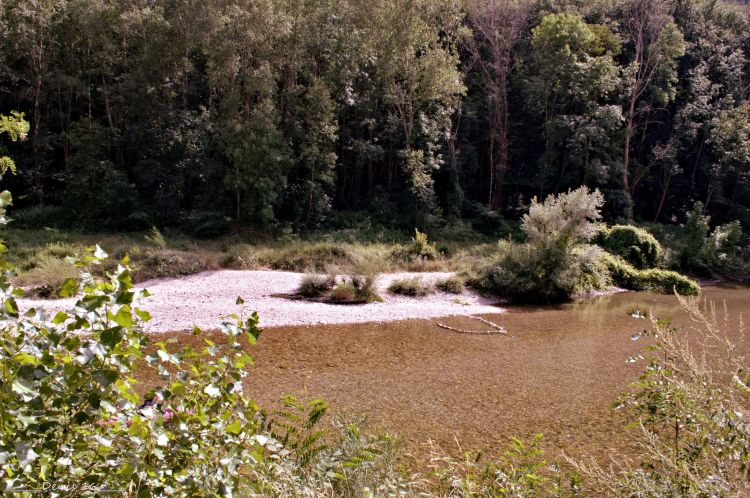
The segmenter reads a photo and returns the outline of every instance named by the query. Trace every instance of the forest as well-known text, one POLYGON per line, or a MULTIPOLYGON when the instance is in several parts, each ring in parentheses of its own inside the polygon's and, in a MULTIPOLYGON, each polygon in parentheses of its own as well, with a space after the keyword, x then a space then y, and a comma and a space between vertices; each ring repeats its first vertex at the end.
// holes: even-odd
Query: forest
POLYGON ((531 200, 585 186, 604 193, 603 219, 682 224, 695 203, 717 224, 737 220, 750 228, 750 106, 748 102, 750 19, 745 5, 709 0, 558 1, 546 0, 391 0, 387 3, 358 0, 57 0, 5 1, 0 6, 0 110, 21 112, 30 125, 26 141, 2 140, 0 154, 14 157, 19 174, 4 180, 16 199, 16 226, 52 226, 115 231, 174 226, 199 236, 214 236, 239 226, 265 230, 385 226, 413 230, 464 220, 481 229, 524 214, 531 200))
POLYGON ((750 497, 750 348, 744 324, 750 305, 750 6, 742 0, 0 0, 0 492, 22 497, 341 497, 750 497))

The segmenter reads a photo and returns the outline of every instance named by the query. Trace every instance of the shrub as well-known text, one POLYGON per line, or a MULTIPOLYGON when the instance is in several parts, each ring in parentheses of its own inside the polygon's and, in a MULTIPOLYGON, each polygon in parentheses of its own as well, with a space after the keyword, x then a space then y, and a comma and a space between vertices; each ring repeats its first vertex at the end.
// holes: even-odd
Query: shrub
POLYGON ((541 204, 534 198, 529 209, 529 213, 522 218, 522 229, 531 243, 546 250, 559 250, 564 251, 574 245, 588 241, 599 231, 599 227, 595 222, 601 218, 600 209, 604 202, 602 194, 597 190, 590 192, 586 186, 558 195, 550 195, 541 204))
POLYGON ((544 458, 544 452, 540 447, 542 435, 538 435, 526 442, 516 438, 502 455, 487 462, 480 453, 467 452, 460 458, 448 456, 438 450, 433 450, 430 459, 430 480, 423 490, 429 496, 454 497, 462 498, 519 496, 528 497, 579 496, 575 491, 579 485, 575 476, 565 476, 558 466, 549 464, 544 458), (568 486, 564 485, 567 477, 568 486))
POLYGON ((575 263, 579 270, 576 286, 576 291, 583 293, 593 290, 602 290, 606 289, 612 285, 611 276, 606 263, 603 259, 603 250, 597 246, 594 245, 578 246, 573 253, 575 263))
POLYGON ((547 252, 529 243, 523 244, 503 241, 499 244, 496 254, 481 264, 478 270, 478 276, 471 280, 472 285, 482 291, 502 296, 513 302, 557 302, 567 300, 577 289, 579 269, 575 264, 572 254, 561 255, 553 261, 549 258, 547 252))
POLYGON ((597 274, 593 267, 587 268, 587 278, 582 278, 583 270, 582 265, 590 260, 589 250, 579 249, 599 231, 596 222, 601 216, 599 210, 604 201, 600 191, 589 192, 585 186, 558 196, 551 195, 541 204, 533 198, 529 213, 523 217, 522 228, 528 239, 528 243, 501 242, 495 255, 480 263, 474 271, 476 275, 472 280, 473 284, 482 290, 503 296, 512 301, 523 302, 551 302, 568 300, 575 292, 585 290, 597 274))
POLYGON ((683 246, 680 259, 681 267, 685 269, 704 270, 709 266, 712 254, 712 248, 708 238, 710 227, 710 217, 703 214, 704 206, 701 202, 696 202, 692 210, 688 213, 685 227, 682 233, 683 246))
POLYGON ((427 295, 431 292, 431 288, 429 285, 425 285, 420 277, 411 277, 413 278, 399 279, 392 281, 388 288, 389 292, 400 295, 415 297, 427 295))
POLYGON ((464 280, 460 277, 455 275, 450 277, 443 279, 438 280, 435 285, 437 289, 444 292, 454 294, 460 294, 464 292, 464 280))
POLYGON ((348 281, 346 280, 336 285, 331 291, 329 295, 329 300, 338 303, 366 303, 382 301, 382 298, 378 295, 375 284, 377 274, 371 274, 363 273, 350 276, 348 281))
POLYGON ((298 295, 306 297, 321 297, 335 287, 335 276, 331 275, 324 275, 310 274, 304 276, 296 292, 298 295))
POLYGON ((413 260, 428 261, 434 261, 438 259, 439 253, 435 244, 430 242, 426 234, 415 228, 415 235, 408 246, 404 247, 400 246, 394 249, 392 255, 394 259, 408 262, 413 260))
MULTIPOLYGON (((64 493, 76 495, 85 487, 123 490, 127 495, 201 495, 221 489, 248 492, 253 481, 237 469, 251 470, 265 450, 259 437, 256 405, 243 395, 242 382, 250 358, 243 352, 239 339, 254 342, 258 335, 257 316, 224 324, 227 344, 197 353, 188 349, 172 354, 161 343, 154 354, 144 355, 147 339, 140 327, 140 321, 150 318, 138 305, 145 292, 133 290, 131 272, 122 266, 105 281, 98 281, 87 271, 80 282, 70 278, 64 285, 67 295, 84 292, 73 309, 57 313, 52 321, 40 311, 19 316, 7 275, 0 276, 0 286, 4 292, 0 338, 0 378, 0 466, 5 477, 4 491, 20 488, 41 489, 45 482, 52 482, 64 493), (165 380, 164 387, 157 390, 152 406, 144 406, 131 378, 135 369, 152 369, 165 380)), ((104 253, 99 248, 87 261, 101 266, 104 253)))
POLYGON ((332 289, 329 295, 329 300, 338 303, 350 303, 363 302, 358 299, 358 290, 352 282, 341 282, 332 289))
POLYGON ((614 284, 621 287, 632 290, 650 290, 665 293, 676 293, 682 295, 700 295, 700 287, 695 281, 674 271, 655 269, 639 270, 617 256, 604 253, 603 260, 608 268, 614 284))
POLYGON ((611 253, 621 257, 629 263, 639 269, 652 268, 658 264, 663 251, 659 242, 645 229, 627 225, 617 225, 607 228, 603 228, 596 237, 595 242, 611 253))
POLYGON ((166 240, 160 230, 156 227, 152 226, 148 235, 145 236, 145 239, 156 247, 160 249, 166 249, 167 245, 166 240))

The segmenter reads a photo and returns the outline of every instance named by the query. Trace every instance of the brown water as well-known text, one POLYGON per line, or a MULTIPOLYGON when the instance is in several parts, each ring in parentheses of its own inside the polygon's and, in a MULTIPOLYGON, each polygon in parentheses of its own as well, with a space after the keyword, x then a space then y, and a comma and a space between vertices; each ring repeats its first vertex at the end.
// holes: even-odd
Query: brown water
MULTIPOLYGON (((272 405, 283 395, 293 393, 308 399, 325 398, 334 413, 368 414, 373 422, 401 435, 406 449, 417 462, 423 462, 427 451, 426 444, 429 439, 450 451, 456 449, 456 439, 465 448, 495 451, 505 447, 510 437, 543 433, 546 447, 577 457, 593 456, 601 459, 631 452, 633 438, 623 428, 625 422, 620 412, 612 411, 611 404, 642 371, 644 364, 627 362, 628 357, 638 354, 646 345, 643 340, 633 341, 631 337, 648 325, 646 321, 630 316, 634 310, 649 311, 662 318, 672 317, 676 326, 688 323, 675 297, 642 293, 622 293, 554 307, 512 307, 507 314, 486 316, 507 328, 509 335, 476 336, 449 332, 424 319, 389 323, 306 327, 284 327, 266 330, 252 352, 257 363, 250 377, 252 394, 264 406, 272 405)), ((750 314, 750 289, 737 287, 708 287, 702 298, 726 307, 732 324, 739 324, 740 313, 750 314)), ((486 328, 476 321, 457 317, 443 320, 454 327, 469 329, 486 328)))

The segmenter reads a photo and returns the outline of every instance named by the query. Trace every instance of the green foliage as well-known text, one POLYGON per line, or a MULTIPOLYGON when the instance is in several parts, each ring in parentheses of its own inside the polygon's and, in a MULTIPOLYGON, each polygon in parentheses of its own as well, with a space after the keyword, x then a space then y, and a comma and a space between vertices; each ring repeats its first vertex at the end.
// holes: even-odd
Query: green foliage
POLYGON ((391 282, 388 288, 388 291, 395 294, 412 297, 417 297, 424 296, 430 293, 432 290, 431 286, 425 285, 420 277, 411 277, 413 278, 397 279, 391 282))
POLYGON ((643 228, 627 225, 615 225, 611 227, 603 227, 596 237, 595 242, 611 253, 621 257, 629 263, 639 269, 653 268, 657 266, 662 254, 662 247, 653 235, 643 228))
MULTIPOLYGON (((25 140, 30 128, 29 124, 24 118, 24 113, 20 113, 16 111, 12 111, 9 116, 0 114, 0 135, 4 134, 8 134, 13 143, 20 140, 25 140)), ((16 173, 16 167, 15 163, 10 157, 4 156, 0 156, 0 178, 9 171, 14 174, 16 173)))
POLYGON ((160 230, 156 227, 152 226, 148 235, 144 238, 155 246, 161 249, 166 249, 167 245, 166 240, 160 230))
POLYGON ((587 285, 594 285, 596 289, 604 285, 597 277, 589 249, 581 249, 599 230, 595 221, 601 217, 599 209, 603 203, 603 197, 598 191, 592 192, 584 187, 558 196, 550 195, 542 204, 533 199, 528 214, 523 217, 522 228, 528 239, 527 243, 522 244, 505 241, 501 242, 495 255, 480 264, 472 284, 482 290, 500 295, 515 301, 555 302, 569 299, 575 292, 588 290, 587 285), (585 277, 583 266, 585 262, 587 268, 585 277))
POLYGON ((214 211, 201 210, 189 213, 183 217, 184 226, 187 233, 202 239, 215 238, 228 232, 230 227, 230 219, 226 217, 223 213, 214 211))
POLYGON ((579 487, 577 477, 569 475, 569 486, 565 485, 565 475, 555 466, 544 460, 544 451, 539 447, 542 436, 538 435, 529 441, 514 439, 502 456, 483 464, 481 454, 469 452, 459 459, 434 452, 430 460, 433 496, 446 496, 466 498, 517 496, 531 497, 576 496, 579 487))
POLYGON ((696 202, 692 210, 688 212, 687 219, 684 227, 676 228, 665 226, 656 226, 663 243, 669 250, 667 255, 669 261, 673 267, 700 273, 708 273, 712 270, 734 274, 743 274, 747 269, 747 256, 744 252, 746 245, 746 238, 743 232, 741 224, 737 221, 731 222, 716 226, 711 230, 710 216, 704 214, 704 207, 702 203, 696 202))
MULTIPOLYGON (((41 489, 48 481, 70 493, 83 487, 117 489, 130 495, 161 494, 207 496, 220 489, 230 492, 253 488, 252 480, 238 470, 251 470, 264 455, 264 440, 258 435, 257 406, 243 394, 242 382, 251 359, 243 350, 241 339, 253 343, 258 336, 257 315, 222 324, 227 340, 225 347, 209 343, 203 351, 183 350, 171 353, 163 343, 156 343, 156 353, 145 354, 147 340, 139 325, 150 317, 138 304, 147 292, 133 289, 131 271, 122 265, 104 281, 98 281, 85 270, 81 280, 69 279, 63 287, 68 296, 82 292, 73 308, 50 317, 43 310, 32 310, 20 317, 15 302, 16 293, 5 275, 1 278, 4 295, 4 325, 0 330, 2 345, 2 387, 0 391, 0 451, 6 491, 18 488, 41 489), (147 405, 136 392, 132 372, 136 367, 153 369, 165 382, 147 405)), ((99 247, 80 264, 101 265, 106 255, 99 247)))
POLYGON ((435 284, 435 287, 439 290, 443 292, 454 294, 460 294, 464 292, 464 279, 456 275, 443 279, 438 280, 435 284))
POLYGON ((700 295, 701 289, 697 282, 685 276, 673 271, 658 269, 651 269, 639 270, 620 258, 604 252, 603 260, 609 270, 614 285, 633 290, 650 290, 667 294, 676 293, 682 295, 700 295))
POLYGON ((539 24, 532 29, 531 51, 523 80, 529 108, 543 117, 544 153, 540 159, 542 166, 541 177, 544 186, 552 178, 557 178, 565 172, 567 162, 576 165, 574 184, 580 184, 581 178, 603 184, 609 168, 616 160, 619 153, 609 138, 620 133, 622 126, 622 109, 612 97, 623 84, 621 72, 613 57, 620 52, 621 41, 606 25, 587 24, 580 15, 572 13, 555 13, 544 16, 539 24))
POLYGON ((604 197, 598 190, 590 191, 586 186, 562 194, 548 196, 541 204, 534 197, 528 212, 522 219, 522 229, 530 243, 546 251, 565 251, 574 245, 589 241, 598 231, 598 227, 595 222, 601 218, 600 210, 604 202, 604 197))

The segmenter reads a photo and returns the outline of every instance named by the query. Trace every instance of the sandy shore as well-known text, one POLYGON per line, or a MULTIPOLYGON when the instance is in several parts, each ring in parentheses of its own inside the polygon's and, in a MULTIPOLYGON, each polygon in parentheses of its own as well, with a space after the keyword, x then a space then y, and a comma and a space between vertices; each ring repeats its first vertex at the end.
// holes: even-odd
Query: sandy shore
MULTIPOLYGON (((393 295, 386 290, 392 279, 420 276, 426 284, 448 276, 452 273, 406 273, 384 274, 378 278, 377 285, 384 302, 359 305, 339 305, 293 300, 271 296, 295 292, 303 276, 299 273, 274 271, 243 271, 223 270, 202 273, 183 278, 151 280, 138 284, 138 288, 147 288, 152 295, 143 306, 154 318, 144 326, 147 332, 159 332, 189 330, 196 326, 207 329, 215 328, 224 316, 242 311, 242 306, 235 305, 238 295, 244 299, 246 312, 258 311, 262 326, 337 324, 394 321, 415 318, 426 318, 503 312, 492 299, 485 298, 470 290, 458 295, 439 292, 418 298, 393 295)), ((23 299, 18 302, 22 309, 42 306, 51 310, 63 309, 74 304, 72 299, 39 301, 23 299)))

